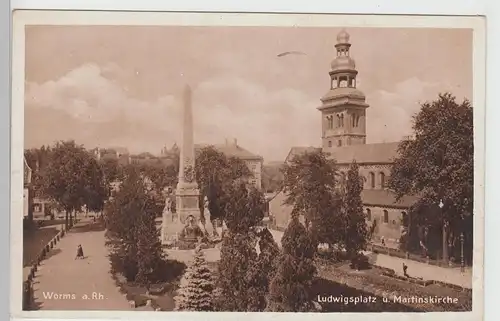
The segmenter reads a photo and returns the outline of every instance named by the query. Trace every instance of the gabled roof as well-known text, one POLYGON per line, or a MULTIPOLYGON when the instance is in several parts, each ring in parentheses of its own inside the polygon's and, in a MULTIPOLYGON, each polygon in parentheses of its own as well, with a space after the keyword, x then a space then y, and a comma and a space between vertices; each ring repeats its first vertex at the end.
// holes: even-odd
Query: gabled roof
POLYGON ((364 189, 361 194, 363 205, 376 206, 383 206, 397 208, 407 208, 414 204, 419 198, 415 196, 404 196, 400 201, 396 202, 395 194, 389 190, 373 189, 364 189))
POLYGON ((389 143, 363 144, 331 148, 326 149, 325 152, 328 152, 331 158, 335 159, 338 164, 350 164, 354 160, 359 164, 384 164, 393 163, 395 158, 398 156, 398 148, 399 142, 393 142, 389 143))

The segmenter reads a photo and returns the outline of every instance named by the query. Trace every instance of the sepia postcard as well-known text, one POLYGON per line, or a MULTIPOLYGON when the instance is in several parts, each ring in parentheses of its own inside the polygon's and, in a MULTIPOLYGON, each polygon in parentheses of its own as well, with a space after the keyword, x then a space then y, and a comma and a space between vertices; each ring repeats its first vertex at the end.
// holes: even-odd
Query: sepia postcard
POLYGON ((485 49, 484 19, 477 17, 350 15, 122 12, 16 11, 13 17, 11 196, 11 314, 18 318, 162 318, 217 319, 241 317, 221 312, 255 312, 242 318, 358 319, 411 320, 481 320, 483 313, 485 49))

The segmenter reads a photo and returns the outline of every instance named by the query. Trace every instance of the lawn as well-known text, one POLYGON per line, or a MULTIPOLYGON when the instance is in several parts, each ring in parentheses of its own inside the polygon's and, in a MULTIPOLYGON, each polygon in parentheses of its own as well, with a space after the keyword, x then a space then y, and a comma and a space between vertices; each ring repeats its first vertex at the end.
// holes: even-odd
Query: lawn
MULTIPOLYGON (((447 311, 471 311, 472 307, 472 292, 468 289, 460 289, 438 284, 434 284, 427 286, 421 286, 382 275, 383 270, 377 267, 362 271, 354 271, 350 269, 345 265, 335 268, 328 264, 318 264, 318 278, 331 282, 331 289, 339 288, 347 288, 355 290, 361 293, 368 293, 380 297, 386 296, 390 298, 402 296, 404 298, 417 297, 415 298, 442 297, 458 298, 458 303, 441 303, 437 304, 427 303, 407 303, 406 306, 414 311, 430 312, 447 311)), ((320 292, 314 293, 322 295, 332 295, 330 288, 323 287, 320 292)), ((397 305, 385 306, 385 311, 401 311, 397 305)), ((330 312, 339 311, 340 307, 339 305, 327 307, 330 312)), ((356 310, 357 307, 350 307, 356 310)), ((374 312, 379 310, 369 310, 374 312)))
POLYGON ((46 228, 40 228, 31 230, 27 230, 23 232, 23 267, 29 266, 35 261, 42 250, 59 231, 54 227, 48 227, 46 228))

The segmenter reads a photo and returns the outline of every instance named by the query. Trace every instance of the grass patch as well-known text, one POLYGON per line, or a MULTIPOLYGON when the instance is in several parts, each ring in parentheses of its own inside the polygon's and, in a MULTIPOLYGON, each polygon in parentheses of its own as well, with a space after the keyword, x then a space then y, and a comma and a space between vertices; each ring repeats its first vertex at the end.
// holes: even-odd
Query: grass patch
MULTIPOLYGON (((468 289, 464 289, 458 290, 454 288, 435 283, 427 286, 422 286, 395 278, 383 275, 386 271, 377 267, 372 267, 372 269, 360 271, 353 271, 347 266, 336 268, 326 265, 320 265, 318 268, 318 277, 333 282, 331 291, 324 287, 325 292, 321 295, 331 295, 327 292, 333 292, 337 286, 355 289, 361 293, 367 293, 380 297, 387 296, 392 299, 394 296, 409 297, 449 297, 458 299, 458 303, 407 303, 403 304, 413 311, 439 312, 440 311, 471 311, 472 307, 472 291, 468 289)), ((400 311, 398 305, 393 306, 386 306, 386 311, 400 311)), ((338 306, 333 308, 339 308, 338 306)))
POLYGON ((23 233, 23 267, 29 266, 35 261, 42 250, 59 231, 55 228, 42 228, 40 229, 25 230, 23 233))

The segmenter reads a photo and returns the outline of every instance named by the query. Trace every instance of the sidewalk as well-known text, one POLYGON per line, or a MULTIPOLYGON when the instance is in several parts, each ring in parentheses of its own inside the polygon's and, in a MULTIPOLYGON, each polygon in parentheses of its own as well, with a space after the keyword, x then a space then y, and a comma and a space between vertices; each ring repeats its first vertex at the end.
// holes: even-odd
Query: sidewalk
POLYGON ((40 310, 131 310, 126 298, 120 293, 109 272, 110 268, 107 249, 105 245, 104 230, 97 226, 91 227, 90 220, 81 221, 49 252, 47 257, 41 264, 34 280, 35 303, 40 310), (78 244, 82 245, 86 258, 82 260, 75 260, 76 251, 78 244))

